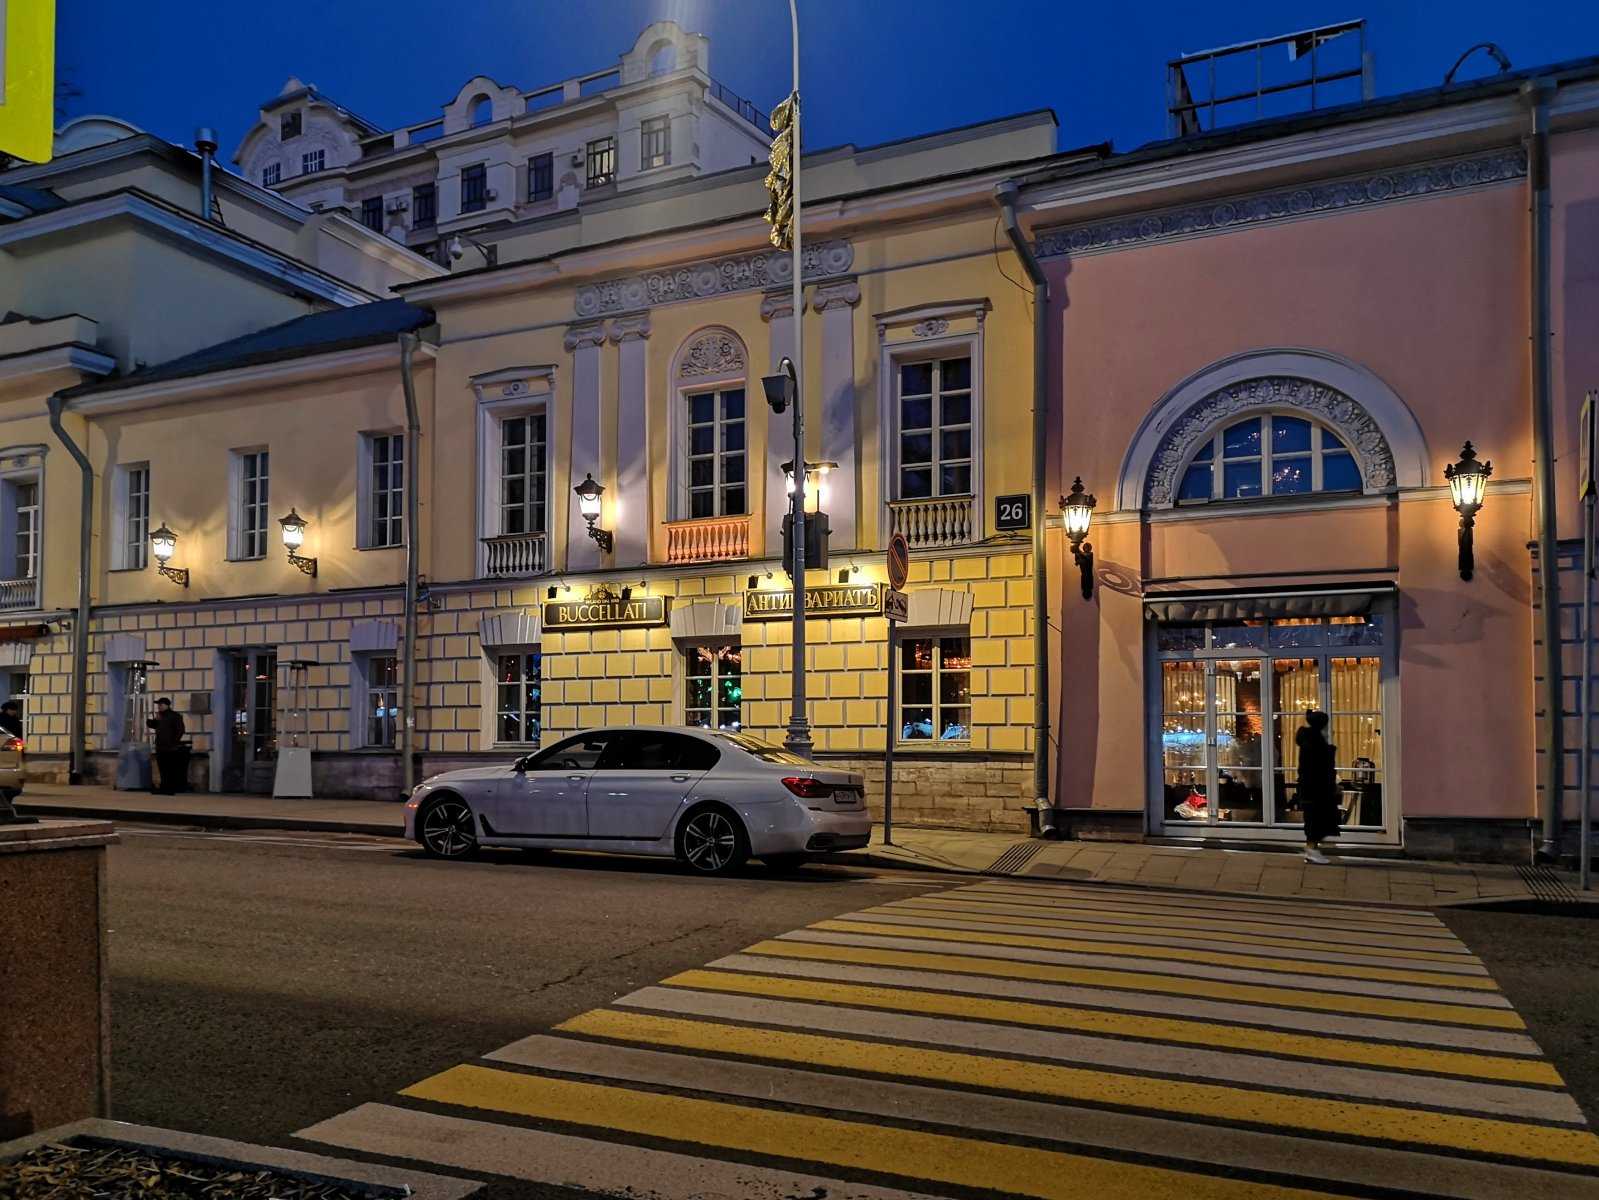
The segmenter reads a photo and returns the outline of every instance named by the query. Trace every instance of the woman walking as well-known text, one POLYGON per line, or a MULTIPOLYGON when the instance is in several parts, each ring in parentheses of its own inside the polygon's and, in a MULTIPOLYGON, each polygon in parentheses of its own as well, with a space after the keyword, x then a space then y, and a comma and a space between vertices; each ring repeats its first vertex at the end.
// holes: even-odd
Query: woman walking
POLYGON ((1325 866, 1330 861, 1321 851, 1321 842, 1340 833, 1335 773, 1335 748, 1329 741, 1326 732, 1329 720, 1327 712, 1312 709, 1305 712, 1305 724, 1297 731, 1295 740, 1298 751, 1297 797, 1303 816, 1305 839, 1304 861, 1325 866))

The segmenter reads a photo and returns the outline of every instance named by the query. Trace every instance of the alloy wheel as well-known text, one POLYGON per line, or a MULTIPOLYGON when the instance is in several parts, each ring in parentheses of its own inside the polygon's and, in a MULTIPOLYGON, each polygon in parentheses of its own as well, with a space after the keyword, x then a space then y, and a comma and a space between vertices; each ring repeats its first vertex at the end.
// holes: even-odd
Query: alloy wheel
POLYGON ((430 853, 442 858, 458 858, 470 855, 477 847, 471 811, 463 801, 446 799, 433 803, 424 814, 421 835, 424 846, 430 853))
POLYGON ((723 813, 714 809, 707 809, 691 816, 683 829, 682 836, 683 857, 694 869, 706 873, 719 873, 736 865, 740 855, 739 833, 733 822, 723 813))

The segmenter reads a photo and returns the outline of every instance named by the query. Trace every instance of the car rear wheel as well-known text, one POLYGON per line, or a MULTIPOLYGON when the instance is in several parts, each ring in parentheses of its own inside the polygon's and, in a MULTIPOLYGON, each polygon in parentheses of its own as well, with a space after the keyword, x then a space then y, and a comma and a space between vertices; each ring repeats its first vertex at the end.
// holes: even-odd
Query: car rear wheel
POLYGON ((742 865, 748 857, 748 841, 741 823, 727 810, 719 807, 707 806, 690 812, 679 827, 676 839, 677 857, 696 872, 711 875, 728 873, 742 865))
POLYGON ((457 796, 447 795, 432 799, 420 814, 418 825, 418 839, 425 852, 431 856, 446 859, 463 859, 475 856, 478 850, 472 813, 467 804, 457 796))

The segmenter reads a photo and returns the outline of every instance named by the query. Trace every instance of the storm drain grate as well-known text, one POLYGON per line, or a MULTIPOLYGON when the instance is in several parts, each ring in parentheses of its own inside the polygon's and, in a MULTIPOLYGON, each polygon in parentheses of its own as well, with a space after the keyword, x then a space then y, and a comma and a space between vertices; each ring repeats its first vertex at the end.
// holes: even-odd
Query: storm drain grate
POLYGON ((1042 847, 1042 843, 1036 841, 1020 842, 1008 849, 986 868, 984 873, 1005 875, 1018 874, 1038 854, 1042 847))
POLYGON ((1572 903, 1578 900, 1577 894, 1551 869, 1544 867, 1521 866, 1516 869, 1522 880, 1536 899, 1547 902, 1572 903))

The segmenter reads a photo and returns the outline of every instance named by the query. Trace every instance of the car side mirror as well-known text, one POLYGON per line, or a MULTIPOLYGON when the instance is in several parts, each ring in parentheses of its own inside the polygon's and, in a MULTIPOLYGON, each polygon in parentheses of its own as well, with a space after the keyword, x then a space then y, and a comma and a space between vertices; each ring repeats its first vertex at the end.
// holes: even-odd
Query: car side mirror
POLYGON ((525 773, 528 768, 528 757, 524 756, 515 761, 512 769, 517 773, 525 773))

